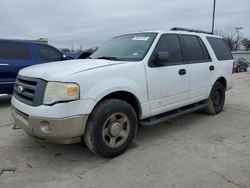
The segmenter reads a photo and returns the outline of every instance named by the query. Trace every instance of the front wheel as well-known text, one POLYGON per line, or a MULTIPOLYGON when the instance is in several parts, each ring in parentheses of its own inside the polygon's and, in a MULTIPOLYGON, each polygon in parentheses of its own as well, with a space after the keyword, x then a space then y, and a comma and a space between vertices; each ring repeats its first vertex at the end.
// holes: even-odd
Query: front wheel
POLYGON ((88 121, 85 132, 84 136, 85 142, 87 146, 91 151, 100 155, 106 158, 110 158, 115 157, 123 153, 129 146, 133 140, 136 134, 137 130, 137 116, 134 110, 131 105, 130 105, 124 101, 116 99, 109 99, 101 102, 97 105, 91 114, 88 121))
POLYGON ((204 110, 204 112, 208 114, 213 115, 217 114, 221 112, 224 106, 225 100, 225 91, 226 89, 222 83, 218 82, 216 82, 212 88, 211 92, 208 99, 208 105, 204 110))

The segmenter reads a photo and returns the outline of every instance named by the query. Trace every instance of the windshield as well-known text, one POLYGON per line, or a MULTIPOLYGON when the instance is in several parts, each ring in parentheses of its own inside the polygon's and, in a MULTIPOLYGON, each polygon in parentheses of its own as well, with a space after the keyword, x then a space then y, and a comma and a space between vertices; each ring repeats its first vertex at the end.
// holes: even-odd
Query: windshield
POLYGON ((90 56, 90 58, 95 59, 104 59, 122 61, 140 61, 144 58, 148 51, 155 38, 156 34, 157 33, 140 33, 136 34, 132 34, 116 37, 107 42, 104 46, 99 49, 94 53, 90 56))

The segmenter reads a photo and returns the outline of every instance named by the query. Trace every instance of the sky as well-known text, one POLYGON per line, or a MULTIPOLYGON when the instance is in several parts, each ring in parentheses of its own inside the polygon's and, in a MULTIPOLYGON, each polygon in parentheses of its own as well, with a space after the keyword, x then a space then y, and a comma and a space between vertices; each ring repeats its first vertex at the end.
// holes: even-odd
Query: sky
MULTIPOLYGON (((59 48, 71 48, 72 45, 76 49, 82 45, 84 49, 95 46, 99 46, 114 36, 133 32, 149 30, 167 30, 172 27, 176 26, 206 30, 211 31, 213 0, 1 0, 0 11, 0 38, 17 39, 27 39, 48 38, 49 43, 59 48)), ((240 32, 242 36, 250 38, 250 0, 217 0, 216 7, 215 30, 225 32, 236 27, 245 27, 240 32)))

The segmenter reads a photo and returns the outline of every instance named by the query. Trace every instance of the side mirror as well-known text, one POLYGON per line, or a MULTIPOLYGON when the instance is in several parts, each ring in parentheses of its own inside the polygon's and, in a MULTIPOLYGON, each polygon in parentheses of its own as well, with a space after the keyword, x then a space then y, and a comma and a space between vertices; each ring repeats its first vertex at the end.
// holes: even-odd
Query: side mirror
POLYGON ((157 53, 154 59, 154 63, 157 65, 162 66, 166 65, 169 61, 169 52, 165 51, 161 51, 157 52, 157 53))

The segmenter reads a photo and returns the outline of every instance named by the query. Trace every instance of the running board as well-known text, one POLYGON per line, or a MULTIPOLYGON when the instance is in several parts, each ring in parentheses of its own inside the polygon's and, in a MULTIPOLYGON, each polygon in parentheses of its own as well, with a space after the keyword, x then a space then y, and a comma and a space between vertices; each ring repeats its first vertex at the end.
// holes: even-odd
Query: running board
POLYGON ((167 121, 173 118, 189 113, 199 110, 200 110, 204 108, 208 105, 206 100, 201 103, 195 104, 187 106, 174 110, 156 116, 142 120, 138 123, 143 126, 151 126, 159 124, 167 121))

